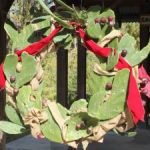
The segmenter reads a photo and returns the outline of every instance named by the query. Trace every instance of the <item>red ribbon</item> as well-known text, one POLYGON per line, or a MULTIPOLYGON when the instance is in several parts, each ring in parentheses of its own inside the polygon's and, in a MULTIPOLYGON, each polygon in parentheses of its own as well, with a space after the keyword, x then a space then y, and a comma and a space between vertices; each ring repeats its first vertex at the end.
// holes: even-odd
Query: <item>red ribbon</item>
POLYGON ((5 88, 5 80, 6 82, 5 77, 3 70, 3 64, 1 64, 0 67, 0 90, 6 89, 5 88))
POLYGON ((77 31, 79 32, 80 36, 83 40, 86 45, 87 48, 97 55, 103 57, 108 57, 111 51, 111 48, 104 48, 100 47, 92 40, 87 36, 86 35, 83 29, 79 28, 78 29, 77 31))
MULTIPOLYGON (((130 110, 132 114, 134 122, 136 125, 139 120, 144 121, 144 113, 145 113, 140 94, 138 89, 137 84, 132 72, 132 68, 125 60, 122 56, 119 56, 119 60, 117 65, 115 67, 119 70, 126 68, 128 68, 130 70, 129 85, 128 90, 127 103, 128 107, 130 110)), ((80 28, 78 28, 77 31, 84 42, 87 48, 94 53, 99 56, 104 57, 108 57, 111 51, 111 48, 103 48, 99 46, 85 34, 84 30, 80 28)))
POLYGON ((37 42, 34 43, 28 46, 22 50, 17 50, 16 53, 18 56, 19 58, 23 52, 27 52, 29 54, 34 56, 41 52, 45 46, 46 47, 51 41, 52 43, 53 38, 58 34, 58 32, 63 28, 59 26, 60 27, 58 27, 49 34, 50 35, 46 37, 37 42))
MULTIPOLYGON (((22 50, 17 50, 16 53, 18 56, 19 61, 21 58, 21 54, 24 52, 26 52, 31 55, 35 55, 41 52, 43 49, 44 48, 50 43, 51 43, 53 39, 62 28, 61 26, 57 26, 48 36, 44 38, 39 41, 32 44, 28 46, 22 50)), ((1 64, 0 67, 0 90, 5 88, 5 84, 6 80, 3 70, 3 64, 1 64)))

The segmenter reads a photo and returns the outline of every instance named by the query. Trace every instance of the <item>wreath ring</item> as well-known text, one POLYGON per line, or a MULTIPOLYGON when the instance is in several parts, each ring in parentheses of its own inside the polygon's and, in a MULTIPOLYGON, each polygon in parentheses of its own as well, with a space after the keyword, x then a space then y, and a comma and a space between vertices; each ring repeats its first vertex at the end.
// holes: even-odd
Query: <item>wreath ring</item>
POLYGON ((119 133, 123 133, 133 128, 138 121, 143 119, 144 115, 144 112, 136 82, 137 74, 137 67, 132 68, 132 66, 124 59, 126 51, 122 51, 120 55, 117 55, 117 50, 105 46, 115 38, 123 38, 124 36, 119 30, 113 30, 102 39, 99 45, 93 41, 90 37, 86 35, 85 31, 79 23, 71 22, 68 24, 72 25, 75 31, 82 40, 85 46, 97 56, 105 58, 106 62, 116 55, 118 57, 117 62, 114 67, 115 69, 107 71, 102 68, 100 64, 96 64, 94 67, 94 74, 102 76, 112 77, 111 82, 107 83, 105 87, 100 91, 93 94, 88 102, 83 99, 74 102, 69 109, 63 107, 55 101, 41 99, 41 92, 42 88, 41 84, 44 71, 42 67, 41 62, 44 58, 55 46, 52 42, 53 38, 64 28, 57 22, 54 23, 55 28, 48 36, 28 46, 24 49, 15 51, 15 54, 8 54, 3 65, 1 65, 0 70, 1 75, 0 86, 6 89, 7 95, 6 115, 11 122, 5 121, 0 121, 0 128, 5 132, 11 134, 17 134, 25 132, 29 127, 31 130, 31 134, 36 138, 43 138, 45 137, 52 141, 66 144, 75 148, 77 148, 80 143, 82 143, 84 149, 87 147, 88 143, 93 141, 102 142, 105 134, 111 130, 114 130, 119 133), (137 105, 133 106, 135 102, 132 97, 136 98, 137 105), (50 49, 45 49, 49 45, 50 49), (128 104, 126 101, 128 98, 128 104), (7 128, 11 128, 11 131, 7 128), (52 131, 55 130, 55 133, 52 131), (111 108, 111 110, 107 110, 111 108))

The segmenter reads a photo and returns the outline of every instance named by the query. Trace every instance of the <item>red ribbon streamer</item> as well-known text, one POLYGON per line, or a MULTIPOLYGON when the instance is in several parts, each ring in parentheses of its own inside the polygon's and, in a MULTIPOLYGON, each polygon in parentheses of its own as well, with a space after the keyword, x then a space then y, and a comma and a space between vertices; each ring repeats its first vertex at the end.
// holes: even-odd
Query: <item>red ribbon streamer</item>
POLYGON ((83 40, 86 45, 87 48, 97 55, 103 57, 108 57, 111 51, 111 48, 104 48, 100 47, 92 40, 87 36, 86 35, 83 29, 79 28, 79 31, 78 29, 80 36, 83 40))
MULTIPOLYGON (((122 56, 119 56, 119 60, 117 65, 116 66, 117 69, 120 70, 126 68, 128 68, 130 70, 129 85, 128 90, 127 103, 128 107, 130 110, 132 114, 133 118, 135 124, 137 124, 139 120, 144 121, 144 113, 145 113, 140 94, 138 89, 137 84, 132 72, 132 68, 125 60, 122 56)), ((80 28, 78 28, 77 31, 84 42, 87 48, 94 53, 99 56, 104 57, 108 57, 111 51, 111 48, 103 48, 99 46, 85 34, 84 30, 80 28)))
MULTIPOLYGON (((52 42, 53 39, 62 28, 61 26, 58 26, 54 29, 56 30, 54 30, 46 37, 37 42, 34 43, 28 46, 22 50, 20 50, 16 51, 17 56, 18 54, 18 59, 21 60, 21 54, 24 52, 26 52, 31 55, 35 55, 41 52, 43 49, 44 48, 51 42, 52 42)), ((3 70, 3 64, 1 64, 0 67, 0 90, 5 88, 5 84, 6 80, 3 70)))
POLYGON ((5 80, 6 82, 5 76, 3 70, 3 64, 1 64, 0 67, 0 90, 6 89, 5 88, 5 80))
POLYGON ((34 43, 28 46, 22 50, 17 50, 16 53, 18 56, 19 58, 23 52, 27 52, 29 54, 34 56, 35 55, 41 52, 45 46, 46 47, 51 41, 52 43, 52 40, 62 28, 63 27, 57 27, 56 29, 51 32, 53 33, 48 34, 50 35, 46 37, 37 42, 34 43))

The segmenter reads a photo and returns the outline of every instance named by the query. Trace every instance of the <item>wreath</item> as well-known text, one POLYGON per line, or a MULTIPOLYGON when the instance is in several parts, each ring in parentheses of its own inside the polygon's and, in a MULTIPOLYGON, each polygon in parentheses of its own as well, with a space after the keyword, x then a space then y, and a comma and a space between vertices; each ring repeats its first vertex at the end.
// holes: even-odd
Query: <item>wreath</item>
MULTIPOLYGON (((91 6, 88 10, 71 7, 60 0, 54 0, 61 6, 58 10, 56 14, 52 13, 42 0, 38 0, 42 7, 46 10, 49 15, 35 19, 34 21, 42 18, 52 22, 50 26, 51 31, 49 35, 19 50, 15 50, 14 53, 8 54, 4 62, 0 67, 0 85, 1 89, 6 89, 7 99, 5 110, 7 117, 9 121, 0 121, 0 129, 9 134, 22 134, 30 129, 34 138, 46 138, 51 141, 63 143, 75 148, 82 144, 85 150, 89 143, 94 141, 98 142, 102 142, 105 135, 112 130, 121 135, 126 134, 131 135, 138 121, 144 119, 144 109, 140 95, 139 88, 142 89, 146 83, 143 77, 138 79, 138 66, 148 55, 150 51, 150 44, 149 44, 139 52, 135 47, 136 43, 134 38, 128 34, 124 34, 119 30, 115 29, 115 17, 114 12, 110 9, 104 9, 99 6, 91 6), (94 54, 95 64, 92 64, 91 72, 88 81, 90 88, 91 97, 87 100, 83 99, 73 102, 69 109, 66 108, 60 104, 55 100, 42 99, 42 91, 43 75, 44 71, 42 66, 42 62, 47 54, 58 50, 58 47, 64 45, 65 49, 70 49, 73 45, 73 40, 79 37, 82 39, 82 43, 88 50, 94 54), (61 13, 67 13, 61 17, 61 13)), ((25 34, 28 29, 23 29, 23 31, 19 33, 14 32, 10 34, 10 27, 6 24, 6 30, 11 39, 15 39, 13 41, 12 49, 18 45, 23 47, 28 44, 27 42, 28 36, 25 34), (20 42, 22 36, 24 40, 20 42)))

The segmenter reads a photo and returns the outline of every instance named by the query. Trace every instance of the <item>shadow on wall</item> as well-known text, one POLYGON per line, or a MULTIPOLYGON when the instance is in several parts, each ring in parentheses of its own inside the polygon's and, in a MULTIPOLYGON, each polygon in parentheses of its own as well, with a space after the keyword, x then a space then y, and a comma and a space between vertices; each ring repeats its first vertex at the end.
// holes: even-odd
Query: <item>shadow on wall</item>
POLYGON ((137 135, 134 137, 129 137, 131 138, 127 137, 119 136, 112 133, 110 133, 106 136, 103 144, 94 143, 89 145, 88 150, 107 150, 105 149, 110 150, 149 150, 150 148, 150 132, 149 130, 139 129, 137 131, 137 135))

